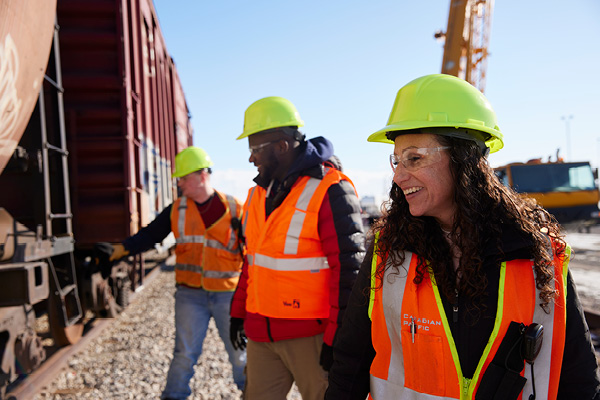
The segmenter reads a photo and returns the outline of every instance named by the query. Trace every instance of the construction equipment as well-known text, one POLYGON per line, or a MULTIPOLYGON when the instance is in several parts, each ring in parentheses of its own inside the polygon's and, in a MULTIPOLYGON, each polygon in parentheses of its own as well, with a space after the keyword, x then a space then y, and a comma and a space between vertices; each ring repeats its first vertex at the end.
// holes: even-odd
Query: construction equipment
POLYGON ((484 93, 489 40, 493 7, 493 0, 451 0, 449 13, 448 24, 446 32, 437 31, 433 37, 440 39, 445 39, 442 67, 442 73, 456 76, 465 80, 484 93))
POLYGON ((598 189, 595 183, 595 174, 589 162, 564 162, 558 156, 556 161, 543 162, 540 158, 531 160, 524 163, 513 163, 495 168, 496 174, 504 184, 522 194, 534 199, 551 213, 563 225, 568 224, 573 225, 579 230, 589 231, 590 226, 597 224, 600 220, 598 204, 600 197, 598 189))

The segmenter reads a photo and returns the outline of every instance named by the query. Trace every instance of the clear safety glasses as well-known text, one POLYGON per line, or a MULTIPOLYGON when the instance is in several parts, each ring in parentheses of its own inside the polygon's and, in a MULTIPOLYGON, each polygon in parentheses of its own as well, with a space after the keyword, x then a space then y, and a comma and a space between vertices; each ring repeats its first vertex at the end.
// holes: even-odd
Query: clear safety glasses
POLYGON ((276 140, 268 142, 253 146, 249 146, 249 150, 251 155, 253 155, 257 154, 261 152, 268 146, 271 144, 278 142, 280 140, 276 140))
POLYGON ((441 146, 443 147, 427 148, 408 148, 403 151, 401 155, 393 154, 390 155, 390 164, 393 171, 395 172, 399 164, 401 163, 407 171, 412 172, 431 165, 441 160, 440 152, 450 148, 450 146, 441 146))

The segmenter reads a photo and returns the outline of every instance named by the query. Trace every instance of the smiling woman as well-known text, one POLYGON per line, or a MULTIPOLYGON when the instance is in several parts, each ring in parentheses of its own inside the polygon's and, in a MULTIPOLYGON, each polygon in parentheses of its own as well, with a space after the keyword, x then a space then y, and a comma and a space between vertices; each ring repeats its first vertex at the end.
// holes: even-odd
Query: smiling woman
POLYGON ((409 205, 411 216, 433 216, 444 230, 451 231, 457 204, 453 202, 454 185, 449 166, 450 157, 447 151, 451 146, 440 146, 439 136, 432 134, 406 134, 397 136, 395 143, 395 153, 401 154, 402 167, 395 167, 393 181, 402 191, 409 205))
POLYGON ((398 93, 387 126, 370 136, 369 141, 394 143, 394 153, 390 158, 394 174, 387 210, 372 228, 374 238, 357 278, 342 327, 334 343, 334 363, 330 372, 327 399, 364 399, 367 394, 376 399, 421 399, 444 398, 479 399, 516 399, 519 395, 551 399, 593 399, 600 389, 596 362, 575 287, 568 269, 570 250, 559 225, 550 214, 532 200, 522 198, 501 183, 488 163, 487 154, 503 148, 503 135, 498 129, 495 112, 483 94, 462 79, 446 75, 428 75, 408 83, 398 93), (541 342, 541 334, 545 329, 547 339, 541 342), (536 353, 526 353, 535 344, 536 353))

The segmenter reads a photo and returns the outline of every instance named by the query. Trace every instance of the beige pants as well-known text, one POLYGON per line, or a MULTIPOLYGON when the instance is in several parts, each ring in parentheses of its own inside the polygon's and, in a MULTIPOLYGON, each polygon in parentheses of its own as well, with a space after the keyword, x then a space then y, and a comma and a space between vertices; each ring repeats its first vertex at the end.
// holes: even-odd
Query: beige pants
POLYGON ((328 375, 319 364, 319 359, 323 341, 323 333, 315 336, 274 342, 256 342, 249 339, 247 347, 246 382, 244 400, 285 400, 295 380, 303 400, 322 400, 328 384, 328 375))

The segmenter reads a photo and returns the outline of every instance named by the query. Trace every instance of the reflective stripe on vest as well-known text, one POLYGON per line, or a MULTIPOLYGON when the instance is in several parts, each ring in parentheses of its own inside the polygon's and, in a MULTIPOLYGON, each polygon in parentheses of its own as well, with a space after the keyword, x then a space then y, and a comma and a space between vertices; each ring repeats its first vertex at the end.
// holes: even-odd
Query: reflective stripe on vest
POLYGON ((175 268, 185 271, 190 271, 203 273, 204 276, 208 278, 230 278, 237 277, 241 274, 239 272, 229 271, 203 271, 202 268, 196 265, 188 264, 176 263, 175 268))
MULTIPOLYGON (((374 276, 379 258, 374 255, 372 265, 372 288, 382 281, 384 286, 371 292, 369 307, 369 316, 372 320, 372 339, 376 354, 371 367, 371 396, 376 399, 395 398, 428 399, 472 399, 483 374, 496 353, 510 321, 523 322, 526 326, 534 322, 544 325, 544 342, 535 363, 536 393, 540 398, 556 398, 564 343, 565 325, 566 277, 570 248, 566 249, 564 260, 555 257, 556 288, 560 295, 550 306, 550 314, 545 313, 539 305, 539 291, 536 287, 532 262, 528 260, 516 260, 502 263, 495 326, 472 379, 463 378, 457 351, 443 307, 440 295, 432 272, 426 277, 417 290, 413 280, 417 263, 417 256, 406 252, 404 262, 398 269, 399 273, 391 272, 389 258, 383 281, 374 276), (416 323, 414 342, 410 326, 411 320, 416 323)), ((524 375, 528 380, 523 391, 523 399, 527 399, 532 391, 530 369, 525 367, 524 375)))
POLYGON ((250 189, 244 209, 244 217, 242 223, 247 244, 248 275, 249 273, 246 306, 248 311, 270 317, 283 318, 326 318, 329 314, 329 291, 328 286, 331 272, 318 232, 318 214, 329 187, 343 179, 349 181, 343 174, 336 170, 329 170, 323 179, 317 179, 306 176, 299 178, 294 184, 282 203, 267 218, 265 207, 267 190, 258 186, 250 189))
POLYGON ((296 209, 290 223, 286 238, 284 250, 284 254, 292 254, 294 255, 298 253, 299 238, 304 224, 308 205, 321 181, 320 179, 310 178, 296 203, 296 209))
POLYGON ((206 290, 215 291, 234 291, 241 272, 242 256, 235 231, 231 226, 231 217, 238 217, 240 208, 234 197, 216 192, 215 196, 226 205, 225 213, 207 229, 197 208, 188 208, 194 203, 185 197, 181 197, 174 204, 176 211, 172 217, 172 229, 175 235, 177 260, 175 265, 176 281, 192 287, 202 287, 206 290))
MULTIPOLYGON (((227 247, 217 240, 206 240, 205 235, 185 235, 185 224, 187 208, 186 196, 182 196, 179 208, 179 216, 178 221, 179 235, 176 239, 176 244, 194 243, 206 245, 204 246, 226 251, 237 255, 240 251, 239 247, 235 247, 237 240, 236 232, 232 230, 227 247)), ((229 210, 236 210, 236 204, 234 198, 228 195, 226 195, 229 206, 229 210)), ((202 272, 202 267, 198 265, 198 272, 202 272)))
POLYGON ((255 264, 272 270, 283 271, 316 271, 329 268, 328 262, 326 257, 303 258, 279 259, 259 254, 254 255, 248 255, 248 260, 249 264, 255 264))
MULTIPOLYGON (((321 182, 321 179, 309 178, 295 205, 295 210, 289 225, 285 239, 285 243, 283 253, 287 255, 297 255, 301 232, 304 224, 309 203, 321 182)), ((283 258, 270 257, 262 254, 249 254, 248 259, 250 265, 255 264, 270 269, 280 271, 316 271, 329 268, 326 257, 283 258)))

